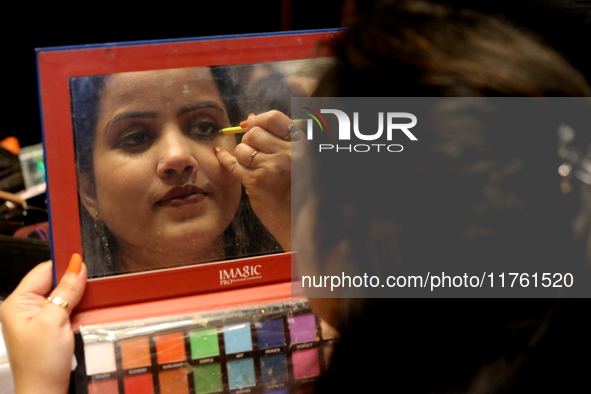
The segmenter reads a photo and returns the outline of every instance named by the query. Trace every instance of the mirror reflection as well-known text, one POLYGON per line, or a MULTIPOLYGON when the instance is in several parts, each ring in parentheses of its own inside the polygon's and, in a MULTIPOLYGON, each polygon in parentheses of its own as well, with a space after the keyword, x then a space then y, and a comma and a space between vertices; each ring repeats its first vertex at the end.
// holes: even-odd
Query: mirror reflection
MULTIPOLYGON (((306 96, 314 89, 317 77, 331 59, 311 59, 296 61, 204 68, 157 70, 72 78, 70 84, 77 167, 83 254, 91 277, 96 277, 273 253, 289 250, 289 200, 282 205, 275 202, 289 199, 289 166, 277 161, 282 150, 290 150, 290 143, 281 139, 282 127, 289 124, 290 97, 306 96), (262 114, 270 110, 277 110, 265 131, 268 141, 255 140, 243 134, 220 134, 219 129, 237 125, 251 113, 262 114), (266 182, 265 168, 282 167, 281 178, 266 182), (238 170, 228 165, 235 158, 238 170), (255 190, 264 183, 267 190, 255 190)), ((260 114, 261 121, 268 118, 260 114)))

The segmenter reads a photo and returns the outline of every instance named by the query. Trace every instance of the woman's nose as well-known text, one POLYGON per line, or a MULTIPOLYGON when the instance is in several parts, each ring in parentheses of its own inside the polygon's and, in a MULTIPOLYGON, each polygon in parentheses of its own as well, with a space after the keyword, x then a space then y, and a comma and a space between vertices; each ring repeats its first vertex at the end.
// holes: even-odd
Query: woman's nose
POLYGON ((179 130, 166 130, 162 137, 162 142, 159 150, 160 156, 157 169, 158 175, 162 177, 168 177, 176 174, 181 175, 186 174, 190 174, 197 168, 198 164, 197 160, 193 151, 191 141, 179 130))

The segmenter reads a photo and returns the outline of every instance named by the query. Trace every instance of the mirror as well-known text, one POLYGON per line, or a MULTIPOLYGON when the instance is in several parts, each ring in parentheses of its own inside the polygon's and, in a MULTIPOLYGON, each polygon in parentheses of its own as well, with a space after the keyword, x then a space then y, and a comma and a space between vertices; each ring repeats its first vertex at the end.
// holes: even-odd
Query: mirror
POLYGON ((237 125, 251 113, 257 114, 275 109, 289 116, 291 97, 306 97, 312 92, 322 71, 332 62, 330 58, 309 59, 211 67, 179 68, 72 77, 69 82, 78 186, 80 223, 83 255, 91 278, 269 254, 285 251, 254 213, 242 185, 221 166, 214 151, 216 145, 232 153, 244 134, 219 134, 220 129, 237 125))
POLYGON ((292 251, 285 252, 257 220, 244 197, 241 185, 230 179, 225 179, 211 166, 214 146, 225 146, 230 153, 240 139, 240 134, 220 137, 212 132, 221 127, 236 126, 251 113, 258 114, 273 109, 289 114, 291 96, 308 95, 314 88, 319 75, 332 62, 325 43, 339 36, 341 30, 327 30, 253 35, 192 38, 37 49, 38 78, 46 163, 54 280, 65 273, 72 253, 82 253, 91 275, 77 310, 82 311, 232 290, 289 282, 294 274, 291 269, 292 251), (174 164, 169 154, 189 148, 194 162, 174 164))

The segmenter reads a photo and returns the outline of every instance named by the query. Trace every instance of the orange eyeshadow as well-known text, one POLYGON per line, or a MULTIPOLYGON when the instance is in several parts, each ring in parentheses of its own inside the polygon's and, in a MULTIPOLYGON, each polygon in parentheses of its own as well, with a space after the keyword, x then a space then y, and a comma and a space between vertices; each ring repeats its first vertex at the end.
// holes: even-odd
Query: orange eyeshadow
POLYGON ((121 356, 123 369, 129 369, 150 366, 151 362, 149 339, 148 337, 137 337, 139 338, 134 338, 123 340, 120 343, 121 356))
POLYGON ((159 375, 160 393, 163 394, 189 394, 188 383, 188 376, 186 370, 183 368, 178 368, 176 369, 164 370, 159 372, 158 377, 159 375))
POLYGON ((176 332, 172 333, 155 336, 155 341, 158 364, 164 364, 176 362, 185 361, 186 357, 183 332, 176 332))

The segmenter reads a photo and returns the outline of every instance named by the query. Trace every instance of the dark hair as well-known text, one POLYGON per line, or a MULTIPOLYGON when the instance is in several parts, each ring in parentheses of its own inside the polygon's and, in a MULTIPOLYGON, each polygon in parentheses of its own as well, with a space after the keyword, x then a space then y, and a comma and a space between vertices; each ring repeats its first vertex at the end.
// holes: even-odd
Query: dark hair
MULTIPOLYGON (((70 83, 78 181, 80 187, 94 187, 93 152, 93 144, 95 129, 98 120, 99 108, 104 85, 109 77, 108 75, 72 78, 70 83), (91 180, 93 185, 83 185, 91 180)), ((242 187, 242 194, 238 210, 231 224, 224 232, 225 246, 225 255, 229 258, 249 256, 282 251, 280 245, 262 224, 251 208, 247 194, 242 187)), ((94 220, 83 207, 80 200, 80 216, 84 258, 89 270, 89 278, 123 272, 117 266, 117 239, 103 223, 104 233, 107 238, 109 251, 105 252, 105 243, 101 241, 95 229, 94 220), (107 262, 106 253, 112 256, 111 267, 107 262)), ((245 117, 239 103, 242 98, 240 87, 230 73, 228 67, 210 67, 211 73, 219 91, 231 124, 236 124, 245 117)), ((236 135, 239 143, 242 135, 236 135)))
POLYGON ((459 96, 467 97, 490 96, 586 96, 590 94, 587 83, 580 71, 573 69, 568 60, 541 43, 542 39, 535 34, 516 27, 499 16, 491 16, 467 9, 460 10, 423 1, 378 1, 374 11, 360 16, 357 23, 349 29, 345 37, 332 47, 338 62, 334 69, 327 73, 315 94, 318 98, 335 96, 426 97, 459 96), (385 78, 392 82, 385 84, 385 78), (571 71, 564 74, 565 68, 571 71))
MULTIPOLYGON (((574 180, 572 193, 563 194, 560 187, 557 129, 564 122, 576 129, 576 142, 582 152, 589 152, 591 138, 588 131, 589 98, 572 98, 568 107, 556 113, 553 99, 532 99, 530 108, 515 108, 510 101, 483 98, 515 96, 552 97, 556 96, 585 97, 591 93, 583 77, 570 63, 531 35, 500 19, 468 10, 459 10, 423 1, 387 2, 378 4, 375 11, 360 18, 333 47, 337 64, 323 76, 314 97, 450 97, 444 101, 433 98, 429 111, 436 111, 440 122, 416 125, 421 145, 393 158, 392 154, 372 155, 371 162, 362 155, 340 154, 329 155, 311 150, 311 188, 317 203, 314 239, 320 265, 333 247, 344 240, 348 246, 343 271, 384 277, 420 272, 427 263, 442 262, 441 271, 496 272, 495 267, 512 267, 514 272, 543 271, 549 261, 582 279, 590 229, 589 186, 574 180), (575 216, 582 221, 578 234, 572 234, 575 216), (513 124, 498 122, 497 118, 517 120, 513 124), (380 183, 368 171, 382 174, 380 183), (483 97, 472 102, 459 97, 483 97)), ((342 344, 335 349, 332 366, 319 385, 320 392, 379 392, 387 389, 416 392, 468 392, 484 387, 485 392, 519 392, 548 368, 543 363, 565 353, 557 352, 566 324, 580 320, 569 308, 557 308, 555 300, 484 300, 478 303, 468 300, 395 300, 360 298, 342 300, 341 321, 342 344), (381 342, 362 347, 359 343, 361 335, 381 338, 381 342), (377 360, 384 351, 389 360, 377 360)), ((316 133, 313 144, 338 144, 335 134, 316 133)), ((547 387, 564 381, 561 375, 547 387)), ((381 296, 381 287, 368 296, 381 296)), ((553 370, 565 372, 555 361, 553 370)), ((545 387, 540 382, 530 387, 545 387)))
MULTIPOLYGON (((337 58, 335 67, 325 74, 314 95, 318 97, 377 97, 381 96, 424 97, 429 106, 424 115, 437 115, 438 122, 417 124, 415 129, 422 136, 419 148, 394 158, 390 155, 373 155, 366 162, 361 155, 328 155, 313 151, 313 189, 320 202, 318 224, 330 223, 334 231, 319 231, 317 240, 322 251, 328 249, 343 237, 362 240, 359 244, 366 248, 368 239, 375 242, 370 221, 378 218, 402 225, 389 228, 392 233, 381 240, 393 248, 390 239, 403 239, 407 246, 394 253, 379 254, 378 259, 396 256, 410 267, 435 252, 420 245, 427 239, 438 244, 437 251, 450 250, 451 244, 464 255, 458 265, 485 258, 483 249, 486 245, 511 244, 519 251, 524 245, 515 244, 525 229, 515 226, 520 223, 529 228, 528 237, 540 231, 535 218, 543 204, 552 210, 544 215, 546 221, 553 214, 561 223, 556 234, 539 234, 543 238, 563 241, 579 203, 564 203, 578 194, 574 192, 565 197, 557 185, 557 169, 561 162, 557 154, 557 129, 562 122, 578 129, 577 142, 585 152, 591 139, 586 132, 589 99, 573 98, 565 109, 558 99, 531 100, 529 106, 516 108, 514 102, 501 98, 509 96, 585 96, 591 93, 582 76, 563 58, 531 37, 504 21, 469 10, 457 10, 416 0, 405 7, 398 2, 383 2, 375 12, 360 19, 333 48, 337 58), (387 170, 387 177, 382 183, 364 175, 369 168, 387 170), (482 97, 478 100, 467 100, 460 97, 482 97), (389 180, 396 183, 405 187, 393 187, 389 180), (451 97, 444 101, 435 97, 451 97), (352 190, 351 181, 358 185, 352 190)), ((315 144, 338 144, 337 134, 321 133, 314 137, 315 144)), ((491 263, 500 257, 498 248, 491 247, 489 258, 491 263)), ((368 250, 363 249, 358 256, 368 256, 368 250)))

